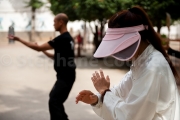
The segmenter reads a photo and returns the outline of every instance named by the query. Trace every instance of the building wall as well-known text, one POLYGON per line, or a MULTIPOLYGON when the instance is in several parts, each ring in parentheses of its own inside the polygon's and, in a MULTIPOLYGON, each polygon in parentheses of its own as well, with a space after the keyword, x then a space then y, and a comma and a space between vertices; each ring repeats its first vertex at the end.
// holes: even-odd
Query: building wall
MULTIPOLYGON (((35 35, 35 40, 38 41, 43 41, 43 40, 47 41, 54 38, 56 34, 54 33, 56 32, 36 32, 35 35)), ((14 34, 20 37, 25 40, 29 40, 28 41, 30 40, 30 35, 29 37, 30 33, 31 32, 17 32, 14 34)), ((6 32, 0 32, 0 42, 6 42, 7 41, 8 43, 7 35, 8 37, 8 33, 6 32)))
MULTIPOLYGON (((31 10, 29 7, 25 7, 27 6, 25 2, 30 0, 0 0, 0 31, 8 31, 9 26, 13 24, 15 29, 15 31, 30 31, 31 29, 31 10)), ((54 31, 53 24, 53 20, 54 16, 51 12, 47 7, 50 4, 45 4, 43 7, 37 10, 35 16, 36 16, 35 21, 35 30, 38 31, 54 31)), ((44 0, 45 3, 48 0, 44 0)))

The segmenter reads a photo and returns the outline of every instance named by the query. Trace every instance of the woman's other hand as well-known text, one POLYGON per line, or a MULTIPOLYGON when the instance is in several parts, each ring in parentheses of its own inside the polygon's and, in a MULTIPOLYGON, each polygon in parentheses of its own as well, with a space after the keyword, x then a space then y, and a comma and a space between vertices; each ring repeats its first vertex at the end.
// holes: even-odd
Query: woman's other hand
POLYGON ((88 90, 82 90, 76 98, 76 104, 80 101, 81 101, 87 104, 96 104, 98 102, 98 98, 95 94, 88 90))

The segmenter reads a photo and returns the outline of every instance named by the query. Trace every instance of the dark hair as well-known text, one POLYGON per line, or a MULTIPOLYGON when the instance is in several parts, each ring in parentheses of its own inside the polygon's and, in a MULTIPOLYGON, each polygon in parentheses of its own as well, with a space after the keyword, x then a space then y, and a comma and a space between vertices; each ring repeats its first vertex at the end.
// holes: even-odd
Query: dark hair
POLYGON ((176 80, 176 84, 179 85, 180 85, 180 79, 177 72, 170 59, 168 55, 162 46, 161 42, 161 38, 160 37, 155 31, 153 28, 153 26, 145 11, 140 7, 139 6, 135 6, 130 9, 119 12, 111 17, 108 23, 108 27, 111 28, 119 28, 135 26, 143 24, 148 26, 148 29, 143 31, 141 31, 139 32, 141 36, 142 40, 148 40, 154 47, 156 49, 161 52, 168 62, 176 80))

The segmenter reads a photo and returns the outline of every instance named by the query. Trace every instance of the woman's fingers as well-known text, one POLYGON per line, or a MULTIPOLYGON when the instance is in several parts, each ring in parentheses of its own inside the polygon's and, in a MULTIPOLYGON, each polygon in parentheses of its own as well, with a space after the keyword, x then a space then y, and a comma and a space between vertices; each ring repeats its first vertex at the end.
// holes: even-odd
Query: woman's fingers
POLYGON ((93 82, 94 84, 95 81, 93 77, 91 77, 91 79, 93 82))
POLYGON ((76 98, 76 104, 81 100, 80 93, 76 98))
POLYGON ((75 100, 76 104, 79 104, 77 103, 81 100, 77 99, 76 98, 76 102, 75 100))
POLYGON ((91 77, 91 79, 93 82, 93 84, 99 79, 97 78, 95 73, 93 73, 93 77, 91 77))
POLYGON ((79 94, 76 98, 76 105, 79 101, 83 101, 82 100, 85 95, 83 94, 79 94))
POLYGON ((106 79, 109 83, 110 81, 110 79, 108 75, 107 74, 106 79))
POLYGON ((82 99, 82 95, 79 94, 76 98, 78 101, 81 97, 82 99))
POLYGON ((88 93, 91 94, 89 93, 93 93, 91 91, 87 90, 81 90, 83 91, 79 92, 79 94, 84 94, 84 95, 88 93))
POLYGON ((98 70, 100 71, 100 74, 101 78, 105 78, 104 75, 103 71, 101 70, 103 69, 98 70))
POLYGON ((100 76, 98 72, 96 70, 95 72, 96 78, 99 79, 100 79, 100 76))
POLYGON ((97 80, 101 80, 99 79, 104 78, 104 75, 102 70, 100 70, 100 75, 96 70, 95 73, 92 74, 91 80, 94 82, 97 80))
POLYGON ((93 73, 93 79, 96 80, 97 78, 95 73, 93 73))

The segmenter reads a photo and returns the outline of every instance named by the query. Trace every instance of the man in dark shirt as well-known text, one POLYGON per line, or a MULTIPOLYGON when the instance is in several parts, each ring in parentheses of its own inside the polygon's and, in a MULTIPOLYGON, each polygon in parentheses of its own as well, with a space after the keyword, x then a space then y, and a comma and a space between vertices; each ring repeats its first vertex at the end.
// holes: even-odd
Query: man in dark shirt
POLYGON ((57 80, 54 85, 50 93, 49 106, 49 108, 51 120, 68 120, 68 116, 65 112, 63 104, 67 98, 69 94, 75 80, 75 72, 76 66, 74 60, 74 43, 72 38, 67 29, 68 18, 66 14, 62 13, 61 13, 57 15, 56 16, 54 20, 54 26, 55 30, 60 32, 61 34, 52 40, 48 42, 41 45, 37 45, 37 44, 25 41, 18 37, 11 35, 8 37, 11 39, 18 41, 31 48, 37 51, 43 51, 44 54, 53 59, 54 59, 54 68, 57 73, 56 78, 57 76, 57 80), (49 49, 54 49, 55 53, 51 54, 45 51, 46 50, 51 50, 49 49))

